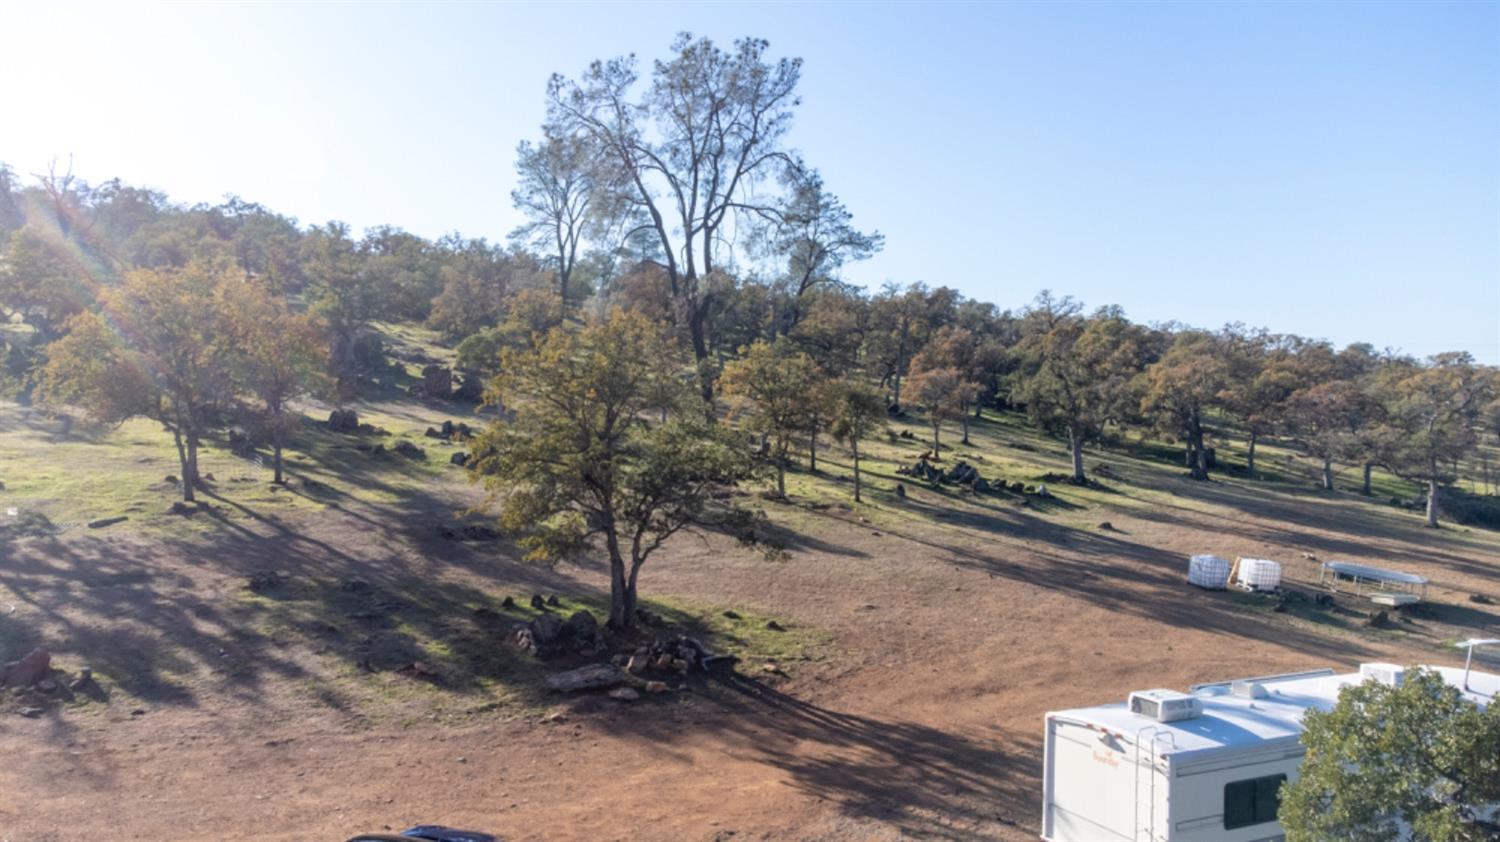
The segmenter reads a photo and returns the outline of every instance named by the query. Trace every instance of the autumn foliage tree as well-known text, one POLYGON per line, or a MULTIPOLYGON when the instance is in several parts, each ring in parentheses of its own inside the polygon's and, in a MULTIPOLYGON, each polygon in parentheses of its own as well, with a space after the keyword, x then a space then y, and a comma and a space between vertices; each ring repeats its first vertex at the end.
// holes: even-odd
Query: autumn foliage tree
POLYGON ((602 540, 610 563, 611 599, 610 626, 624 630, 635 623, 639 574, 646 561, 669 537, 694 524, 719 525, 734 521, 736 513, 716 506, 710 492, 749 477, 753 469, 749 452, 725 426, 706 419, 696 402, 680 355, 663 342, 660 328, 638 314, 617 310, 578 329, 555 328, 532 349, 507 349, 490 392, 507 407, 508 417, 495 421, 474 443, 472 469, 489 491, 502 527, 517 538, 532 560, 554 561, 585 551, 595 539, 602 540), (656 404, 670 394, 678 408, 665 423, 656 421, 656 404))
POLYGON ((781 340, 773 343, 757 342, 742 350, 741 356, 725 365, 720 381, 722 391, 737 414, 743 413, 746 428, 767 438, 769 457, 775 467, 778 496, 785 497, 785 470, 791 445, 796 434, 806 428, 808 417, 818 396, 819 373, 811 358, 781 340))
POLYGON ((1068 439, 1072 465, 1072 483, 1086 483, 1082 448, 1102 437, 1108 424, 1122 421, 1132 412, 1133 382, 1146 360, 1147 351, 1142 329, 1128 322, 1119 311, 1105 310, 1088 319, 1073 312, 1063 312, 1036 324, 1036 329, 1025 335, 1016 349, 1022 361, 1011 397, 1025 405, 1028 415, 1039 427, 1068 439))
POLYGON ((967 412, 979 389, 978 384, 966 379, 960 370, 953 368, 937 368, 915 372, 910 379, 908 389, 916 404, 927 413, 933 432, 933 458, 940 458, 940 433, 943 420, 967 422, 967 412))
POLYGON ((1457 460, 1475 446, 1482 410, 1490 399, 1490 381, 1465 352, 1437 355, 1425 366, 1388 366, 1380 375, 1374 388, 1386 426, 1384 462, 1395 474, 1423 484, 1427 490, 1426 526, 1438 527, 1440 487, 1456 478, 1453 468, 1457 460))
POLYGON ((862 484, 860 442, 868 438, 883 426, 886 416, 886 409, 878 391, 871 386, 850 377, 830 382, 827 393, 830 400, 830 412, 832 420, 830 430, 835 439, 847 445, 852 455, 854 501, 861 502, 861 488, 862 484))
POLYGON ((1229 377, 1228 368, 1216 337, 1209 332, 1186 330, 1178 333, 1162 357, 1145 369, 1138 382, 1141 395, 1141 410, 1163 432, 1178 436, 1186 443, 1190 478, 1201 480, 1209 479, 1209 465, 1205 443, 1207 412, 1220 401, 1229 377))
POLYGON ((291 408, 292 401, 324 385, 322 367, 324 342, 321 326, 311 315, 291 312, 286 299, 256 282, 232 282, 221 285, 219 307, 224 341, 228 344, 231 379, 237 391, 254 399, 253 415, 260 433, 271 443, 274 483, 283 483, 283 451, 300 418, 291 408))
POLYGON ((205 434, 222 422, 234 395, 234 349, 221 319, 220 290, 238 279, 209 266, 196 265, 180 270, 139 270, 128 273, 120 286, 103 292, 103 308, 112 315, 109 321, 91 311, 70 319, 66 336, 47 347, 48 361, 41 377, 41 398, 45 404, 76 406, 101 423, 117 424, 136 416, 154 419, 172 433, 180 463, 183 501, 193 502, 201 481, 198 466, 199 446, 205 434))

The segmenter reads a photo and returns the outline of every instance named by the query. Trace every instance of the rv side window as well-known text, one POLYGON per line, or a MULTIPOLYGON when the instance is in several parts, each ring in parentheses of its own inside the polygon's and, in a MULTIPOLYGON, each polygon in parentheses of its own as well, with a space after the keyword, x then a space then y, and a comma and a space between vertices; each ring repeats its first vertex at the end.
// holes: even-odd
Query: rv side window
POLYGON ((1279 793, 1281 784, 1288 778, 1284 773, 1226 784, 1224 790, 1224 829, 1233 829, 1276 820, 1279 808, 1279 793))

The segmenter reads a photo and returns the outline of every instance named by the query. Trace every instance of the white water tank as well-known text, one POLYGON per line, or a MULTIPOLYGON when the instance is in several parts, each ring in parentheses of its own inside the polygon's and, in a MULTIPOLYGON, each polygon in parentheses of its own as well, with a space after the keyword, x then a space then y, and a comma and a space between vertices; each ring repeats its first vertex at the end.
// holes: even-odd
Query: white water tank
POLYGON ((1237 577, 1237 584, 1244 589, 1254 591, 1274 591, 1279 589, 1281 578, 1281 564, 1271 560, 1242 558, 1239 562, 1237 577))
POLYGON ((1227 587, 1230 575, 1231 565, 1227 560, 1213 555, 1192 555, 1190 559, 1188 575, 1189 583, 1205 589, 1221 590, 1227 587))

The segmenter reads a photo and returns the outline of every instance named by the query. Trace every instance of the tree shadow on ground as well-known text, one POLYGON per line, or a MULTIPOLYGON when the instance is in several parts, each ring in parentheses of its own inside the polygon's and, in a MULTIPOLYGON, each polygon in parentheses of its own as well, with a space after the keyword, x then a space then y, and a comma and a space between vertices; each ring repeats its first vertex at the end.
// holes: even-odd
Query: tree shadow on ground
POLYGON ((733 675, 701 684, 685 711, 673 711, 664 716, 606 716, 596 721, 622 737, 651 744, 658 750, 669 750, 675 740, 688 733, 684 718, 711 729, 729 743, 731 751, 772 765, 790 777, 790 785, 809 798, 834 804, 843 816, 895 828, 907 839, 967 839, 992 836, 986 829, 1014 825, 1009 816, 1028 815, 1035 806, 1035 784, 1041 773, 1040 738, 992 730, 963 733, 910 721, 872 717, 836 711, 796 697, 753 677, 733 675))
MULTIPOLYGON (((947 562, 996 577, 1067 593, 1102 608, 1178 627, 1210 631, 1235 637, 1254 636, 1302 653, 1327 656, 1329 638, 1249 611, 1233 594, 1200 590, 1187 584, 1184 561, 1178 554, 1128 540, 1116 533, 1088 532, 1050 522, 1020 510, 967 509, 947 519, 970 529, 1027 539, 1032 560, 1021 563, 989 550, 948 540, 941 527, 926 526, 917 520, 907 528, 884 524, 882 532, 945 553, 947 562)), ((1358 642, 1344 641, 1340 645, 1354 657, 1369 656, 1372 650, 1358 642)), ((930 517, 929 504, 908 499, 904 505, 925 520, 930 517)))

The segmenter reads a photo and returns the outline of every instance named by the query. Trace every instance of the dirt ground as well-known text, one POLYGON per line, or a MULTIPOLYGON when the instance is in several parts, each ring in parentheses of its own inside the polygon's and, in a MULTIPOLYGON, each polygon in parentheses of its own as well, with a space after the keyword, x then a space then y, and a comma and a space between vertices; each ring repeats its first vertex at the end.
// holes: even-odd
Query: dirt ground
POLYGON ((1430 531, 1366 502, 1282 493, 1254 483, 1166 480, 1150 505, 1093 505, 1064 519, 1015 503, 979 506, 920 489, 876 518, 843 506, 766 505, 789 535, 789 558, 775 562, 716 537, 683 536, 642 573, 643 593, 770 614, 822 635, 778 675, 747 662, 739 678, 628 704, 595 697, 507 702, 464 690, 404 694, 363 676, 296 629, 256 630, 242 612, 246 575, 270 567, 327 583, 355 579, 392 590, 415 574, 438 594, 601 594, 607 580, 596 566, 541 568, 517 562, 502 544, 443 541, 431 525, 473 497, 455 488, 400 501, 400 512, 354 503, 321 511, 227 518, 205 541, 85 530, 0 544, 0 625, 12 646, 49 645, 66 669, 88 664, 110 682, 109 704, 53 707, 36 719, 0 712, 0 840, 342 840, 356 833, 432 822, 486 830, 511 840, 1034 839, 1039 827, 1042 718, 1045 711, 1122 700, 1133 690, 1376 660, 1453 663, 1453 640, 1500 629, 1500 609, 1468 600, 1474 592, 1500 598, 1500 543, 1482 530, 1430 531), (1428 611, 1387 629, 1366 629, 1358 602, 1332 613, 1274 612, 1261 596, 1193 590, 1184 583, 1186 555, 1201 551, 1285 559, 1289 581, 1305 589, 1318 569, 1303 553, 1401 567, 1438 582, 1428 611))

